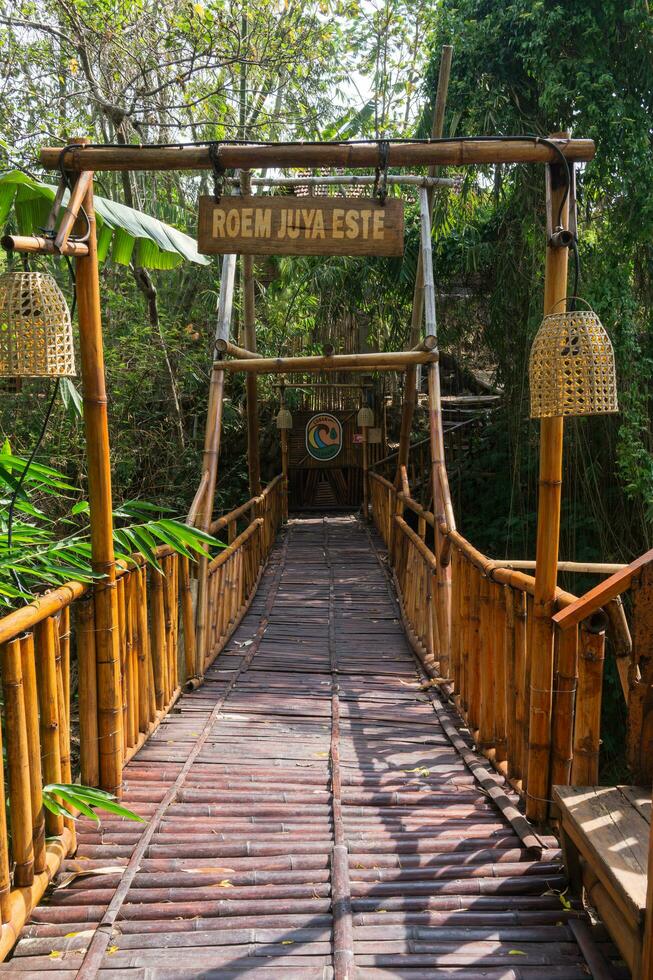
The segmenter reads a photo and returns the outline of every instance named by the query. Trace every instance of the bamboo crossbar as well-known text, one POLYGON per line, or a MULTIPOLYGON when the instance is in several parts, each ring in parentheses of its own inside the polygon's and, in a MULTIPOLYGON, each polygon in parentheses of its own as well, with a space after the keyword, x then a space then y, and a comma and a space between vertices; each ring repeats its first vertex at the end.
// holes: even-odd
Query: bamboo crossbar
POLYGON ((424 364, 437 361, 437 356, 428 351, 404 351, 402 352, 388 352, 278 358, 241 358, 230 361, 217 361, 214 365, 215 369, 231 373, 240 371, 264 374, 275 374, 323 371, 370 371, 379 370, 383 371, 404 370, 406 366, 413 364, 424 364))
POLYGON ((637 573, 645 566, 653 562, 653 548, 627 566, 618 571, 554 616, 554 621, 560 629, 565 630, 577 625, 610 601, 629 589, 637 573))
MULTIPOLYGON (((482 164, 521 163, 555 163, 559 155, 546 141, 518 137, 506 139, 480 137, 417 142, 390 142, 387 163, 391 167, 440 166, 462 166, 482 164)), ((211 170, 213 165, 209 145, 171 146, 166 147, 85 145, 67 148, 63 155, 60 147, 48 147, 41 149, 39 156, 41 164, 48 169, 108 171, 211 170)), ((379 159, 378 143, 324 143, 220 144, 220 162, 225 169, 338 167, 367 169, 377 167, 379 159)), ((593 158, 596 147, 591 139, 562 139, 551 140, 568 161, 587 161, 593 158)))
POLYGON ((72 257, 80 257, 87 256, 89 252, 88 245, 82 242, 76 242, 66 241, 61 248, 57 248, 54 239, 41 236, 4 235, 0 241, 3 249, 16 252, 55 255, 59 254, 72 257))

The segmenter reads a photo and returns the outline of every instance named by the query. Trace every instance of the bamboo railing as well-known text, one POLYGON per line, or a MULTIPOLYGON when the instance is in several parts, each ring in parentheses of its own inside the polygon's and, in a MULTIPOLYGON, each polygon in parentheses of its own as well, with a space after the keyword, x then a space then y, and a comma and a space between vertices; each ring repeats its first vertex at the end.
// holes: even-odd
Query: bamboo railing
MULTIPOLYGON (((198 675, 192 569, 188 558, 162 546, 156 553, 161 572, 136 554, 128 565, 117 563, 115 584, 117 604, 119 711, 107 712, 103 686, 110 675, 100 657, 95 609, 97 596, 104 587, 102 579, 92 585, 72 581, 0 619, 0 654, 4 725, 0 733, 0 754, 4 731, 4 779, 0 779, 0 962, 13 947, 19 932, 64 859, 75 849, 74 823, 43 808, 43 786, 50 783, 72 783, 78 776, 71 757, 71 732, 76 711, 73 684, 76 676, 79 723, 79 772, 82 784, 100 786, 101 754, 110 753, 119 773, 174 705, 185 683, 198 675)), ((212 530, 220 539, 224 530, 229 543, 209 564, 210 602, 209 622, 210 650, 200 673, 216 657, 239 622, 254 595, 261 571, 282 520, 283 480, 277 476, 261 495, 214 522, 212 530)))
MULTIPOLYGON (((596 614, 564 632, 555 627, 554 674, 546 691, 533 690, 531 683, 531 641, 535 580, 531 575, 497 564, 477 550, 445 521, 440 522, 443 543, 439 561, 433 549, 435 517, 410 496, 405 472, 401 490, 378 474, 369 472, 372 519, 387 547, 407 634, 426 669, 452 696, 479 749, 528 802, 528 763, 536 760, 548 773, 547 803, 554 784, 592 784, 598 781, 601 698, 604 658, 606 617, 596 614), (532 726, 533 707, 545 711, 550 698, 551 723, 544 741, 532 726), (443 570, 447 561, 451 567, 450 587, 443 570), (450 628, 450 644, 444 640, 450 628)), ((574 604, 576 597, 558 588, 550 616, 574 604)))

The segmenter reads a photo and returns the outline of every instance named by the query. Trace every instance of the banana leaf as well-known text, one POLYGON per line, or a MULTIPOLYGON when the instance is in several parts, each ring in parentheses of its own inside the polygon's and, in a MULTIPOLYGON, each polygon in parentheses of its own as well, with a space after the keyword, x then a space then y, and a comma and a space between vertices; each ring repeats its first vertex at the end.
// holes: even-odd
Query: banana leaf
MULTIPOLYGON (((211 260, 198 253, 196 241, 181 231, 149 215, 97 195, 94 199, 98 234, 98 259, 103 262, 110 255, 115 263, 127 265, 133 260, 145 268, 164 270, 173 269, 185 261, 206 265, 211 260)), ((55 186, 39 182, 16 170, 0 177, 0 227, 5 224, 13 206, 18 234, 35 234, 45 225, 56 190, 55 186)), ((69 198, 66 191, 64 202, 69 198)))

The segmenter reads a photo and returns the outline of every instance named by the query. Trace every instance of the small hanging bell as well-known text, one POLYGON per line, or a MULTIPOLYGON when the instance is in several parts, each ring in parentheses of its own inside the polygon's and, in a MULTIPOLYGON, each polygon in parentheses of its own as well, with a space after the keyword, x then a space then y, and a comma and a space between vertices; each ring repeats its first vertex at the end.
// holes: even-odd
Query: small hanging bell
POLYGON ((293 421, 291 413, 284 405, 282 405, 276 417, 276 427, 280 430, 290 430, 293 426, 293 421))
POLYGON ((367 406, 363 406, 358 410, 357 421, 358 428, 369 428, 374 426, 374 415, 372 409, 367 406))

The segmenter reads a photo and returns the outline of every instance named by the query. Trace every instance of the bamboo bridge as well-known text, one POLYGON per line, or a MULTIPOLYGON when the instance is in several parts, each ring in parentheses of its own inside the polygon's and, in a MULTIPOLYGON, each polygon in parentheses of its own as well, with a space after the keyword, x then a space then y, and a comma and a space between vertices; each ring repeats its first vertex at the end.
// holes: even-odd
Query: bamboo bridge
MULTIPOLYGON (((6 764, 0 794, 0 975, 141 978, 205 977, 454 977, 511 980, 653 977, 651 862, 653 551, 627 566, 561 564, 558 553, 564 413, 541 419, 537 554, 534 561, 497 561, 483 554, 458 530, 448 482, 437 347, 430 222, 439 164, 540 163, 547 173, 546 314, 566 298, 574 165, 593 156, 592 141, 552 138, 438 139, 433 142, 365 144, 71 147, 42 151, 42 162, 67 174, 71 197, 55 238, 14 236, 5 245, 19 251, 68 254, 76 265, 95 584, 70 582, 0 620, 6 764), (410 176, 419 198, 421 241, 410 350, 267 358, 256 351, 252 255, 243 254, 244 348, 229 339, 236 253, 224 253, 201 482, 187 520, 225 543, 194 565, 170 547, 157 549, 163 575, 140 555, 116 563, 112 541, 109 451, 93 200, 93 169, 213 169, 217 187, 231 166, 244 196, 252 189, 249 168, 325 167, 378 168, 376 183, 388 180, 387 167, 429 166, 428 177, 410 176), (350 513, 305 513, 291 495, 298 458, 288 411, 279 411, 281 472, 263 487, 258 456, 257 376, 268 372, 309 387, 316 374, 327 398, 371 389, 355 379, 385 372, 405 377, 400 440, 396 456, 370 453, 371 408, 364 404, 348 457, 355 475, 328 477, 351 504, 350 513), (235 371, 246 375, 250 499, 226 515, 214 515, 225 382, 235 371), (625 743, 634 786, 598 787, 602 686, 606 641, 618 668, 628 712, 625 743), (70 819, 43 806, 43 785, 73 782, 77 738, 81 783, 112 791, 144 821, 70 819), (418 369, 426 378, 429 439, 419 442, 426 493, 419 500, 411 493, 411 431, 418 369), (558 588, 560 569, 596 575, 600 584, 580 597, 558 588), (72 233, 82 209, 89 229, 83 238, 72 233)), ((346 422, 331 415, 320 457, 326 461, 346 422)))

